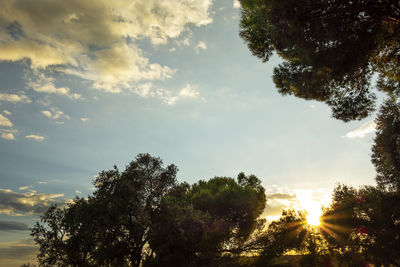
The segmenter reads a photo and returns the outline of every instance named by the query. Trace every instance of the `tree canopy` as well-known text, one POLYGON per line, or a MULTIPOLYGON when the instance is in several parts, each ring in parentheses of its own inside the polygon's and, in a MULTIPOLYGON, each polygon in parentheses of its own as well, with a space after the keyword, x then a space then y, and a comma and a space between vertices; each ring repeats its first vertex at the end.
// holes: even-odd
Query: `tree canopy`
POLYGON ((374 110, 375 96, 371 86, 371 78, 374 73, 378 73, 377 88, 392 95, 398 95, 400 91, 400 5, 398 1, 383 0, 363 1, 323 0, 319 1, 271 0, 241 0, 242 7, 241 12, 240 35, 248 45, 251 52, 265 62, 276 52, 283 59, 283 63, 275 68, 273 78, 279 92, 284 95, 292 95, 306 99, 311 99, 325 102, 330 106, 334 117, 346 121, 365 118, 374 110))
POLYGON ((378 115, 375 121, 377 130, 372 151, 372 162, 375 166, 377 173, 376 179, 379 186, 400 192, 400 103, 394 99, 388 99, 382 106, 378 115))
POLYGON ((259 218, 265 207, 265 193, 260 181, 256 176, 240 173, 237 179, 226 177, 217 177, 191 185, 186 183, 176 184, 176 165, 163 166, 161 159, 153 157, 148 154, 140 154, 121 173, 116 166, 111 170, 102 172, 93 180, 96 190, 87 198, 76 198, 65 207, 52 206, 34 226, 31 233, 40 250, 38 258, 40 266, 201 266, 233 261, 248 249, 246 244, 254 232, 262 227, 265 221, 259 218))

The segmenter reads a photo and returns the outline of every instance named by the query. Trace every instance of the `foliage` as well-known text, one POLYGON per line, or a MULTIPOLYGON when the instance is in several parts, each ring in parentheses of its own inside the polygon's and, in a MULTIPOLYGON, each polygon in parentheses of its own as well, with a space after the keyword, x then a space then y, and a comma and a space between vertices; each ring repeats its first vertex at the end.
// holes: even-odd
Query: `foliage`
POLYGON ((58 208, 54 205, 41 217, 41 222, 36 224, 31 233, 40 248, 40 252, 38 256, 39 263, 44 266, 64 266, 68 265, 79 266, 95 266, 112 265, 121 266, 129 262, 134 266, 139 266, 146 255, 146 249, 150 228, 153 223, 153 218, 163 196, 175 185, 177 169, 173 164, 163 168, 161 159, 152 157, 148 154, 139 154, 126 168, 121 174, 115 166, 113 170, 101 172, 94 182, 96 189, 92 196, 87 199, 76 199, 65 208, 58 208))
POLYGON ((221 177, 216 177, 207 181, 201 181, 191 186, 185 183, 178 186, 165 197, 161 206, 159 216, 150 240, 150 245, 154 250, 156 256, 152 263, 158 266, 203 266, 218 263, 219 267, 228 262, 231 267, 233 258, 237 257, 248 248, 244 245, 252 233, 263 225, 264 220, 258 219, 265 207, 265 196, 264 189, 260 184, 260 180, 252 175, 246 176, 241 172, 236 182, 233 178, 221 177))
POLYGON ((400 192, 400 103, 393 99, 388 99, 382 106, 378 115, 375 121, 377 126, 376 127, 377 132, 376 133, 375 142, 372 149, 373 152, 372 157, 372 161, 375 166, 377 173, 376 179, 379 186, 400 192))
POLYGON ((301 257, 302 265, 300 266, 317 266, 318 262, 322 265, 320 256, 326 254, 325 250, 326 244, 319 231, 318 228, 308 225, 306 218, 307 213, 300 211, 288 210, 284 210, 279 220, 273 222, 269 225, 267 230, 259 238, 263 246, 263 249, 260 256, 258 264, 259 266, 270 265, 274 263, 276 259, 288 253, 299 255, 304 255, 301 257))
POLYGON ((400 247, 400 209, 398 204, 400 200, 400 196, 398 193, 385 191, 376 187, 371 186, 367 186, 357 190, 347 186, 338 186, 334 192, 332 206, 324 213, 324 236, 328 241, 332 247, 340 250, 344 256, 349 255, 354 258, 358 255, 362 256, 366 261, 373 263, 378 266, 382 264, 386 266, 392 264, 397 266, 400 262, 400 258, 398 254, 400 247))
POLYGON ((265 193, 259 179, 253 175, 247 176, 241 173, 237 180, 226 177, 216 177, 207 181, 201 181, 191 186, 186 183, 176 184, 177 169, 173 164, 163 168, 161 159, 152 157, 147 154, 140 154, 121 172, 115 167, 111 170, 101 172, 93 182, 97 189, 87 199, 77 198, 63 208, 53 206, 41 217, 41 221, 34 226, 31 233, 40 250, 38 259, 41 266, 202 266, 206 265, 231 266, 239 265, 240 261, 247 262, 239 257, 247 248, 246 243, 255 231, 263 226, 264 220, 258 219, 265 207, 265 193))
POLYGON ((346 121, 365 118, 374 110, 375 95, 371 91, 371 75, 375 72, 379 73, 377 87, 381 90, 394 95, 398 95, 400 82, 400 3, 396 1, 365 0, 355 1, 331 0, 314 1, 276 0, 241 0, 242 7, 240 36, 244 39, 252 53, 264 61, 268 61, 275 51, 285 61, 275 68, 273 79, 280 93, 284 95, 288 94, 307 99, 312 99, 325 102, 332 107, 333 117, 346 121))

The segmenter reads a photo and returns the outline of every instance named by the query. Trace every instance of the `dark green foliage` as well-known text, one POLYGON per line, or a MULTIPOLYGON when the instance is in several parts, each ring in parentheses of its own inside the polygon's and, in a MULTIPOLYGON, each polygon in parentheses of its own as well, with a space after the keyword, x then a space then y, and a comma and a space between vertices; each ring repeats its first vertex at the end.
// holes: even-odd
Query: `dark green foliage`
POLYGON ((400 192, 400 104, 396 100, 388 99, 382 106, 376 120, 375 119, 377 132, 376 133, 375 142, 372 149, 373 152, 372 157, 372 161, 375 166, 377 173, 376 179, 379 186, 400 192))
POLYGON ((309 0, 305 1, 287 0, 242 0, 241 28, 240 35, 245 41, 253 54, 264 61, 268 60, 271 56, 275 52, 284 59, 284 63, 275 68, 273 79, 280 93, 293 95, 306 99, 312 99, 325 102, 332 107, 333 117, 346 121, 365 118, 374 110, 375 95, 371 91, 370 81, 372 73, 379 72, 378 88, 388 93, 395 94, 399 93, 400 75, 400 3, 395 1, 362 1, 327 0, 317 1, 309 0))
POLYGON ((87 199, 76 199, 64 209, 53 206, 41 217, 41 223, 37 223, 32 230, 32 235, 40 248, 39 263, 44 266, 65 266, 69 265, 76 266, 122 266, 129 263, 134 266, 139 266, 146 257, 146 246, 150 229, 154 221, 155 212, 159 207, 162 197, 175 185, 177 169, 173 164, 163 168, 161 159, 152 157, 148 154, 139 154, 126 168, 121 174, 116 167, 112 170, 101 172, 94 182, 97 190, 87 199))
POLYGON ((217 266, 245 266, 249 260, 241 258, 241 254, 252 248, 247 244, 254 231, 261 229, 265 220, 258 219, 265 207, 265 193, 259 179, 253 175, 247 176, 241 173, 236 180, 225 177, 218 177, 192 185, 186 183, 176 184, 177 169, 173 164, 163 168, 162 161, 147 154, 140 154, 121 172, 115 167, 111 170, 101 172, 94 181, 96 188, 93 194, 86 199, 76 198, 64 208, 53 206, 46 212, 32 230, 32 235, 40 250, 38 259, 41 266, 217 266))
POLYGON ((345 186, 338 186, 334 192, 332 206, 324 213, 324 236, 332 247, 340 251, 343 259, 362 257, 366 261, 373 263, 379 266, 383 263, 386 267, 393 263, 396 267, 400 262, 398 251, 400 251, 400 208, 398 204, 400 201, 400 196, 398 193, 385 191, 372 186, 367 186, 357 190, 353 188, 345 186))
POLYGON ((265 207, 265 194, 258 178, 252 175, 246 176, 241 172, 236 182, 233 178, 221 177, 216 177, 207 181, 201 181, 194 185, 182 184, 173 189, 162 201, 157 222, 151 234, 150 245, 154 250, 156 256, 153 261, 152 265, 163 266, 203 266, 207 265, 218 266, 232 266, 240 254, 248 249, 245 244, 252 233, 263 225, 264 220, 258 219, 265 207))

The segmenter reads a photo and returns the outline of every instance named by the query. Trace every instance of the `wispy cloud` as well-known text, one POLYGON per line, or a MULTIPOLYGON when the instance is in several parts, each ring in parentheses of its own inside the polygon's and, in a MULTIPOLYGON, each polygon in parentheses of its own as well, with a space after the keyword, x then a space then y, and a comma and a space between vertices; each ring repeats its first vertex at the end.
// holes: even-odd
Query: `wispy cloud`
POLYGON ((206 43, 202 41, 199 41, 197 45, 195 47, 197 53, 201 50, 207 50, 207 48, 208 48, 206 43))
POLYGON ((4 93, 0 93, 0 102, 8 102, 19 103, 17 102, 25 103, 29 103, 32 101, 25 95, 10 94, 4 93))
POLYGON ((355 130, 348 132, 346 135, 347 138, 362 138, 366 136, 366 135, 375 131, 376 129, 376 124, 373 120, 365 123, 355 130))
POLYGON ((38 262, 36 256, 38 252, 38 247, 36 246, 31 238, 25 240, 10 242, 0 242, 0 266, 20 266, 26 262, 34 263, 38 262))
POLYGON ((50 110, 45 110, 41 111, 42 114, 47 117, 54 120, 63 119, 69 119, 71 118, 62 111, 57 108, 52 107, 50 110))
POLYGON ((8 221, 0 220, 0 231, 16 231, 14 230, 22 231, 20 230, 25 231, 29 230, 28 226, 24 223, 13 221, 8 221))
POLYGON ((239 0, 234 0, 233 3, 233 7, 236 8, 240 8, 241 5, 240 4, 239 0))
POLYGON ((42 141, 46 138, 44 136, 36 135, 32 134, 30 135, 26 135, 25 138, 30 139, 32 139, 38 141, 42 141))
POLYGON ((19 190, 24 191, 32 188, 32 186, 22 186, 18 188, 19 190))
POLYGON ((40 73, 36 71, 36 74, 28 84, 32 89, 38 92, 43 93, 62 95, 66 96, 71 99, 76 100, 81 98, 81 95, 77 93, 72 93, 70 92, 70 88, 64 87, 56 87, 55 84, 55 79, 51 77, 47 77, 42 73, 40 73))
POLYGON ((11 112, 7 110, 3 110, 3 113, 7 115, 11 115, 12 113, 11 112))
POLYGON ((1 114, 0 115, 0 126, 8 127, 12 127, 13 125, 13 123, 6 117, 1 114))
POLYGON ((330 198, 329 189, 325 188, 321 188, 313 190, 307 189, 299 189, 284 187, 273 186, 267 189, 267 203, 266 208, 264 212, 264 216, 270 221, 277 220, 280 216, 283 210, 291 209, 300 210, 307 210, 307 205, 313 204, 327 206, 330 202, 330 198))
POLYGON ((163 101, 169 105, 175 105, 177 101, 179 101, 186 98, 187 99, 193 99, 199 97, 200 93, 196 90, 194 85, 188 84, 183 88, 176 94, 174 94, 169 91, 162 89, 158 89, 156 92, 157 95, 163 99, 163 101))
POLYGON ((49 208, 52 203, 62 204, 66 201, 59 199, 65 195, 63 194, 56 194, 38 193, 34 190, 30 190, 29 192, 21 193, 8 189, 0 189, 0 214, 13 215, 20 215, 41 214, 49 208))

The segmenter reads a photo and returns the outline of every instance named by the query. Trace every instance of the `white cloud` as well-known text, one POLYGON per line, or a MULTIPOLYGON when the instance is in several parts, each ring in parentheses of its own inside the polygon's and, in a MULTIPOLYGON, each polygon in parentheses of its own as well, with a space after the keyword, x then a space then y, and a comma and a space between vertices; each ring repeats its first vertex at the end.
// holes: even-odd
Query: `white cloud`
POLYGON ((36 91, 41 93, 45 93, 61 95, 67 96, 69 98, 73 100, 81 99, 81 95, 76 93, 71 93, 69 88, 65 87, 56 87, 55 84, 55 79, 50 77, 46 77, 45 75, 41 73, 35 72, 34 79, 35 77, 34 81, 30 81, 28 84, 32 89, 36 91))
POLYGON ((3 110, 3 113, 7 115, 11 115, 12 113, 11 112, 7 110, 3 110))
MULTIPOLYGON (((92 82, 92 87, 114 93, 118 93, 125 89, 129 89, 138 82, 161 80, 172 77, 175 71, 167 66, 152 62, 142 52, 137 43, 143 39, 148 39, 154 45, 165 44, 172 40, 180 38, 186 40, 184 35, 190 36, 192 29, 212 22, 210 10, 213 0, 171 0, 167 1, 151 0, 144 1, 140 0, 99 0, 95 1, 83 0, 56 0, 52 1, 42 0, 33 1, 29 0, 3 0, 0 12, 0 46, 0 61, 14 61, 27 60, 30 64, 33 74, 40 76, 46 68, 77 76, 92 82), (15 29, 11 32, 6 29, 15 29)), ((54 83, 30 84, 38 92, 66 95, 74 99, 80 96, 71 93, 68 87, 56 87, 54 83)))
POLYGON ((347 133, 346 136, 348 138, 362 138, 366 135, 375 131, 376 129, 376 124, 373 119, 372 121, 367 122, 365 123, 357 129, 347 133))
POLYGON ((11 102, 15 103, 19 102, 24 103, 29 103, 32 101, 25 95, 10 94, 4 93, 0 93, 0 102, 11 102))
POLYGON ((77 190, 75 190, 75 194, 77 195, 81 195, 83 193, 81 191, 77 190))
POLYGON ((33 134, 25 136, 25 138, 30 139, 32 139, 38 141, 42 141, 46 138, 44 136, 36 135, 33 134))
POLYGON ((19 190, 24 191, 25 191, 32 188, 32 186, 22 186, 18 188, 19 190))
POLYGON ((13 125, 13 123, 6 117, 1 114, 0 115, 0 126, 8 127, 12 127, 13 125))
POLYGON ((200 50, 207 50, 208 47, 207 46, 205 42, 201 41, 199 41, 197 45, 195 46, 195 50, 197 54, 200 50))
POLYGON ((238 1, 240 0, 234 0, 233 3, 233 7, 236 8, 240 8, 241 6, 240 2, 238 1))
POLYGON ((169 105, 175 105, 177 101, 187 98, 191 98, 192 99, 196 98, 200 95, 193 85, 189 84, 188 83, 185 87, 180 90, 177 94, 173 94, 173 93, 164 89, 157 89, 156 93, 163 101, 169 105))
POLYGON ((142 84, 136 87, 134 90, 135 93, 144 98, 153 97, 155 96, 155 94, 152 89, 153 85, 150 83, 144 83, 146 84, 142 84))
MULTIPOLYGON (((47 117, 54 120, 61 119, 70 119, 70 117, 60 110, 56 108, 52 107, 51 110, 52 111, 46 110, 41 111, 42 114, 47 117)), ((55 123, 62 124, 64 123, 59 121, 55 123)))
POLYGON ((88 122, 89 120, 89 118, 81 118, 79 119, 83 122, 88 122))

